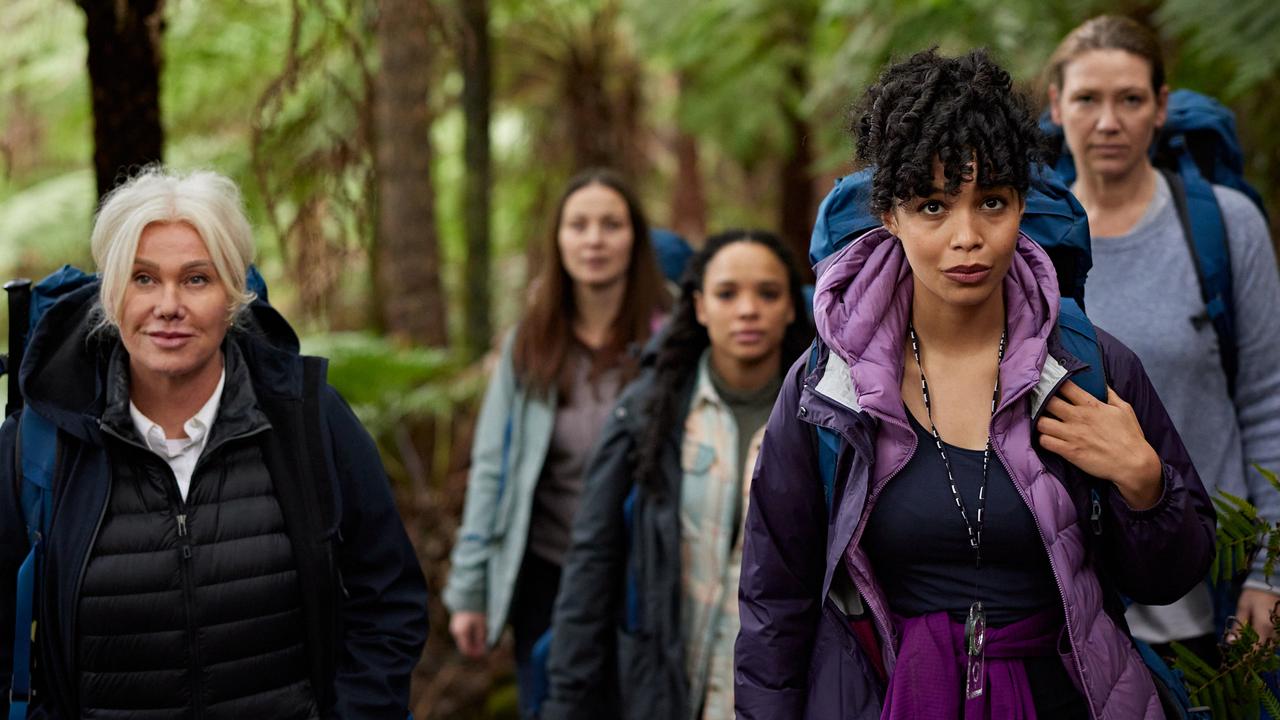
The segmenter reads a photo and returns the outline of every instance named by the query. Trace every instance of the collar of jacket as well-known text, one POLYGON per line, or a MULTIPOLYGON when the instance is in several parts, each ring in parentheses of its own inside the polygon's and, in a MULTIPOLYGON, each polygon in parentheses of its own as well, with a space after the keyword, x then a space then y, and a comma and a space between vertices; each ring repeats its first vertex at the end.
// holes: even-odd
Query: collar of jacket
MULTIPOLYGON (((827 359, 810 378, 818 393, 853 411, 863 411, 909 430, 900 395, 903 367, 901 354, 909 316, 914 282, 901 242, 884 228, 877 228, 854 240, 824 265, 815 292, 815 323, 820 341, 830 350, 827 359)), ((1012 264, 1003 282, 1009 338, 1005 358, 1000 366, 1001 410, 1031 390, 1034 416, 1062 378, 1083 366, 1082 362, 1066 353, 1057 341, 1057 317, 1060 298, 1054 268, 1046 253, 1025 234, 1020 234, 1012 264)))
POLYGON ((708 404, 718 408, 725 408, 724 400, 717 393, 713 382, 710 376, 709 360, 710 356, 709 346, 702 354, 696 366, 695 379, 690 407, 690 413, 703 404, 708 404))
MULTIPOLYGON (((222 345, 226 374, 222 399, 206 447, 215 447, 222 438, 237 437, 270 427, 270 423, 258 404, 251 376, 238 343, 227 337, 222 345)), ((138 436, 129 411, 130 392, 129 357, 122 344, 117 343, 108 364, 105 404, 101 419, 101 426, 117 436, 145 446, 144 441, 138 436)))

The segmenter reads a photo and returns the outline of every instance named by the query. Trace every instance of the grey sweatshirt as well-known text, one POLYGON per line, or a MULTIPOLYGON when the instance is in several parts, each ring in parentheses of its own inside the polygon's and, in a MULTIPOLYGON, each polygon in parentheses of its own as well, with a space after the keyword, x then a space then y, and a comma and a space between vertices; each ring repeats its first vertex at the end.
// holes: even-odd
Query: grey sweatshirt
MULTIPOLYGON (((1214 188, 1226 224, 1233 279, 1239 358, 1236 399, 1229 397, 1216 336, 1202 300, 1190 250, 1180 225, 1167 181, 1159 176, 1156 192, 1144 216, 1126 236, 1093 238, 1093 267, 1088 279, 1085 300, 1090 320, 1127 344, 1141 359, 1210 493, 1219 488, 1251 500, 1269 521, 1280 520, 1280 496, 1251 465, 1280 471, 1280 277, 1264 217, 1245 195, 1225 187, 1214 188)), ((1150 642, 1184 639, 1213 631, 1209 592, 1202 586, 1174 605, 1159 608, 1135 606, 1126 614, 1135 636, 1150 642)), ((1249 580, 1250 586, 1267 588, 1259 560, 1249 580)), ((1280 593, 1280 577, 1270 579, 1280 593)))

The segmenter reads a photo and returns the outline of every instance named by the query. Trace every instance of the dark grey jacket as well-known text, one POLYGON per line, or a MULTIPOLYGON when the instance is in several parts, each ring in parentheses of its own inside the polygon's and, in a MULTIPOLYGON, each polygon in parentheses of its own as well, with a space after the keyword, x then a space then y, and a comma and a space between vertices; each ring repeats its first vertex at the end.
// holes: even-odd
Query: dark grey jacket
MULTIPOLYGON (((624 392, 602 434, 587 472, 583 498, 575 523, 553 616, 553 634, 549 663, 550 697, 539 716, 544 720, 614 718, 678 719, 687 716, 688 692, 679 614, 681 598, 680 532, 679 508, 682 473, 680 454, 683 426, 676 425, 666 439, 660 462, 662 495, 640 490, 633 475, 634 459, 647 420, 646 405, 654 390, 654 372, 648 367, 624 392)), ((685 416, 694 385, 693 376, 680 389, 679 417, 685 416)))

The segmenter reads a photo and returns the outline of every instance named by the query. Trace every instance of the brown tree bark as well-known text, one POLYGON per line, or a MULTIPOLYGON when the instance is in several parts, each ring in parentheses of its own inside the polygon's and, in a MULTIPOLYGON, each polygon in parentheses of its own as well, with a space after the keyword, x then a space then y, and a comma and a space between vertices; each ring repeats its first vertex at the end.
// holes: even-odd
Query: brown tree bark
POLYGON ((467 352, 473 357, 480 357, 489 349, 492 332, 490 315, 491 299, 490 276, 491 271, 490 230, 492 173, 490 134, 492 64, 491 59, 487 0, 462 0, 462 13, 466 34, 462 55, 463 88, 462 105, 465 122, 465 149, 466 176, 464 218, 467 248, 464 271, 464 281, 467 305, 466 310, 465 336, 467 352))
MULTIPOLYGON (((794 56, 787 70, 791 88, 802 90, 796 97, 783 101, 791 150, 779 169, 778 183, 780 188, 779 229, 782 239, 791 249, 805 282, 813 282, 814 278, 808 262, 808 248, 812 227, 820 197, 815 191, 814 160, 814 149, 810 142, 810 130, 800 107, 803 90, 809 88, 809 75, 803 52, 794 56)), ((782 43, 794 48, 807 48, 811 41, 812 28, 817 15, 817 3, 804 3, 798 5, 778 20, 782 43)))
MULTIPOLYGON (((814 160, 812 147, 809 143, 809 128, 797 107, 787 107, 785 111, 792 149, 779 168, 779 184, 781 193, 779 212, 779 229, 782 239, 792 250, 793 258, 799 267, 805 282, 813 282, 814 278, 808 263, 808 247, 818 202, 814 189, 815 180, 812 169, 814 160)), ((807 71, 802 64, 797 63, 789 69, 793 87, 802 88, 808 87, 807 71)))
POLYGON ((376 239, 377 294, 385 329, 391 336, 417 344, 439 347, 447 344, 445 299, 440 278, 441 267, 431 171, 432 154, 428 97, 432 56, 429 34, 432 19, 430 6, 421 0, 381 0, 376 31, 382 61, 375 81, 376 175, 378 214, 376 239))
POLYGON ((95 141, 94 160, 97 189, 100 197, 107 193, 137 167, 162 160, 164 137, 159 108, 159 80, 162 64, 160 41, 163 31, 163 0, 77 0, 86 17, 87 63, 90 78, 95 141))
MULTIPOLYGON (((677 128, 674 146, 677 163, 677 168, 671 205, 672 209, 672 229, 686 239, 695 247, 701 247, 707 233, 707 201, 700 169, 699 151, 697 137, 677 128)), ((685 98, 681 89, 681 102, 685 98)))

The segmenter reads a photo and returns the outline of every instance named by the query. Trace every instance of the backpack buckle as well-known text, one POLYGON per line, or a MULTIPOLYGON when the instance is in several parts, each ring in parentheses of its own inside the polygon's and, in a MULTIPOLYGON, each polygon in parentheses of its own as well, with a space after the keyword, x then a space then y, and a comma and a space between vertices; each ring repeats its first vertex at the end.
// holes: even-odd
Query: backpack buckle
POLYGON ((29 704, 36 697, 36 693, 34 689, 30 689, 25 692, 16 692, 11 686, 8 695, 10 706, 14 705, 14 701, 29 704))

